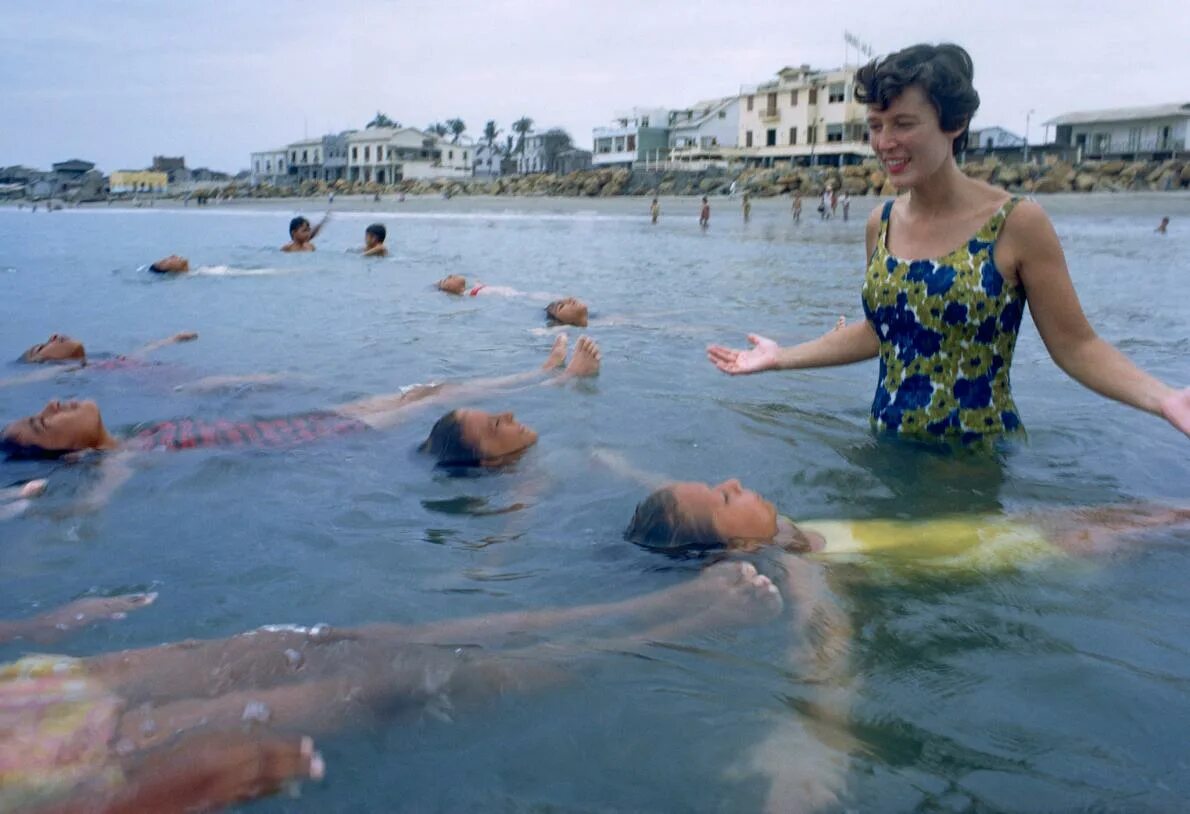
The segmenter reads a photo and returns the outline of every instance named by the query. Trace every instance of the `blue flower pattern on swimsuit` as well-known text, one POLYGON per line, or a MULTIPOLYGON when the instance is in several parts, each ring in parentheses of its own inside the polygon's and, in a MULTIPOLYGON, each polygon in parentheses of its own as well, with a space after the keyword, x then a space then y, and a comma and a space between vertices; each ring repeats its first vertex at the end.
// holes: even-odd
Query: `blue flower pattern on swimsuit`
POLYGON ((974 443, 991 434, 1015 431, 1022 426, 1011 396, 1009 371, 1026 299, 1022 285, 1008 286, 994 263, 994 245, 1003 223, 1019 199, 1013 198, 1002 206, 974 237, 946 256, 932 260, 900 260, 887 250, 887 235, 892 202, 887 203, 882 214, 879 242, 870 262, 862 297, 865 314, 880 340, 880 371, 871 416, 876 429, 920 437, 956 437, 964 443, 974 443))

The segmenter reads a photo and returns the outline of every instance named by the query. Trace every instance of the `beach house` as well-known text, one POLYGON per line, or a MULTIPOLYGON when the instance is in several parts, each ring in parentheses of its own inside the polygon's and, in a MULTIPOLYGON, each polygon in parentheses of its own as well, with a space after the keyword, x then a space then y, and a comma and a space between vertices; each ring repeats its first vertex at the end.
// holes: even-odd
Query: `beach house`
POLYGON ((1161 105, 1069 112, 1045 122, 1046 127, 1055 126, 1054 144, 1077 149, 1077 159, 1112 157, 1127 160, 1159 160, 1179 157, 1187 153, 1187 139, 1190 128, 1190 102, 1177 102, 1161 105))

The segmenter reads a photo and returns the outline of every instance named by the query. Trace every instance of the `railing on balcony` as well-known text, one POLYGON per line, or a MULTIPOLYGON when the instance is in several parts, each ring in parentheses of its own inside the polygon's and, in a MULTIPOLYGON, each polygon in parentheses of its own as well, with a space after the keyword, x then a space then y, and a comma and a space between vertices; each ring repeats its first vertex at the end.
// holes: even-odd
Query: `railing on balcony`
POLYGON ((767 107, 765 108, 761 108, 758 113, 760 119, 767 122, 772 121, 777 121, 780 117, 780 113, 778 108, 774 107, 767 107))

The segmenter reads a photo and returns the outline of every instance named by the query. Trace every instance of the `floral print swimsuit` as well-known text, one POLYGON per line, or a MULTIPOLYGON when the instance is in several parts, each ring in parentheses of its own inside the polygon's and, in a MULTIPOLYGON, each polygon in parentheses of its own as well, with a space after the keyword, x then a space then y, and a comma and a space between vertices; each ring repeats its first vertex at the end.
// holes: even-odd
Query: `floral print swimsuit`
POLYGON ((1026 300, 1023 285, 1010 286, 996 267, 992 250, 1005 221, 1020 199, 1015 197, 1005 202, 968 242, 942 257, 928 260, 903 260, 888 250, 889 219, 894 202, 889 200, 883 208, 877 247, 871 257, 862 292, 863 308, 879 339, 879 380, 872 406, 872 421, 877 430, 910 437, 959 440, 970 444, 985 437, 1019 429, 1021 424, 1011 393, 1009 371, 1026 300))

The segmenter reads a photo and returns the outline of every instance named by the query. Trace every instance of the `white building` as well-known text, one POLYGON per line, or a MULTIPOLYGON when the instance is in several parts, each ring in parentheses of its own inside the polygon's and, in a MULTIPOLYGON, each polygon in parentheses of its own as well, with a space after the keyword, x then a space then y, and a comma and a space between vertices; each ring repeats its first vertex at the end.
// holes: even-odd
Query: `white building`
POLYGON ((504 157, 503 148, 497 143, 490 145, 486 143, 479 143, 475 148, 472 164, 474 176, 488 178, 500 177, 501 173, 501 163, 504 157))
POLYGON ((967 151, 984 150, 993 150, 999 148, 1023 147, 1025 143, 1024 138, 998 126, 981 128, 969 130, 967 138, 967 151))
POLYGON ((250 159, 251 177, 251 184, 268 183, 274 185, 285 183, 288 179, 288 148, 277 148, 277 149, 251 153, 250 159))
POLYGON ((420 135, 420 131, 409 128, 374 127, 349 133, 347 137, 347 180, 369 183, 389 184, 397 180, 397 162, 393 156, 390 143, 395 135, 410 130, 420 135))
POLYGON ((854 79, 857 68, 850 66, 829 70, 812 70, 809 65, 782 68, 775 80, 741 91, 740 98, 738 148, 740 157, 752 164, 770 166, 777 160, 800 164, 834 164, 855 163, 873 155, 870 145, 866 120, 866 107, 854 99, 854 79))
POLYGON ((675 165, 687 165, 691 169, 701 169, 714 164, 721 165, 725 163, 724 148, 736 148, 738 140, 740 97, 734 96, 701 101, 688 108, 669 111, 668 160, 675 165))
POLYGON ((1153 158, 1172 157, 1187 151, 1187 136, 1190 129, 1190 103, 1173 103, 1161 105, 1066 113, 1044 123, 1055 126, 1055 144, 1078 149, 1082 158, 1096 158, 1108 156, 1127 158, 1153 158))
POLYGON ((306 139, 287 145, 288 172, 300 180, 320 179, 322 175, 323 149, 323 137, 318 137, 313 139, 306 139))
POLYGON ((629 167, 639 161, 664 159, 668 153, 669 110, 662 108, 633 108, 617 115, 610 126, 594 128, 592 165, 596 169, 616 166, 629 167))

